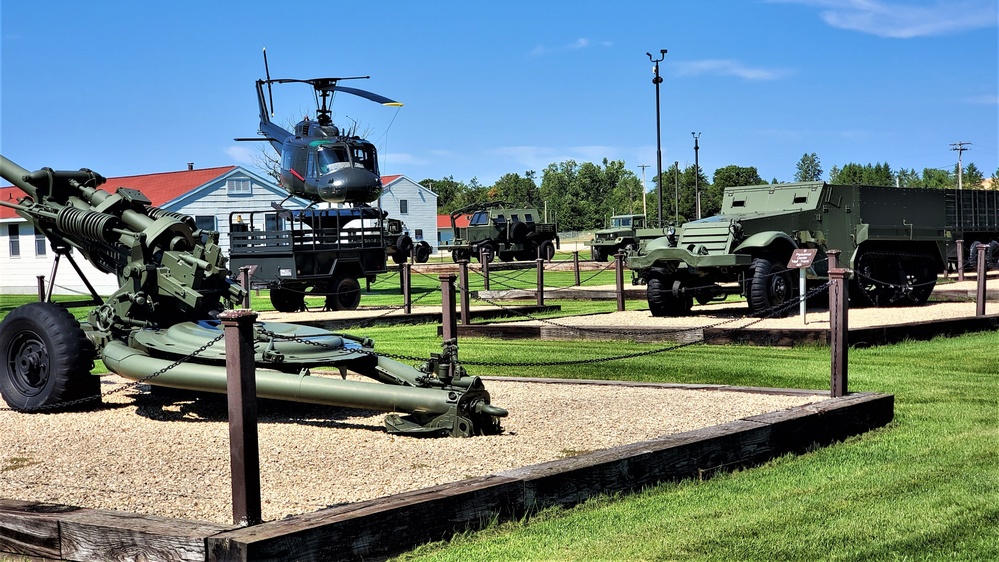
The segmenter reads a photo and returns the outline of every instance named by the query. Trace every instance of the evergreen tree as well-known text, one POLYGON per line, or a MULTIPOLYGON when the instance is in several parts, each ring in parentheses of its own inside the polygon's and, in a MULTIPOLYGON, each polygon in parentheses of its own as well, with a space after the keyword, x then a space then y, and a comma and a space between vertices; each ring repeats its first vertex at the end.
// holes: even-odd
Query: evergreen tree
POLYGON ((821 167, 820 160, 816 153, 805 153, 799 161, 796 168, 795 178, 795 182, 799 182, 820 181, 822 176, 823 171, 821 167))

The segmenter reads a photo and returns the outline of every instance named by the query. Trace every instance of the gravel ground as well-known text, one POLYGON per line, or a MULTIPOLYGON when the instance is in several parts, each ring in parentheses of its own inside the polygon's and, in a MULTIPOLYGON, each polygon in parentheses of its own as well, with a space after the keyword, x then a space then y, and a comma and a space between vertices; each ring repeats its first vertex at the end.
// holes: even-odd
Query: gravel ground
MULTIPOLYGON (((384 413, 272 402, 261 403, 259 433, 264 520, 274 520, 339 504, 354 502, 521 467, 823 400, 825 396, 780 396, 727 391, 554 384, 491 380, 486 383, 494 403, 511 411, 502 435, 464 439, 422 439, 389 435, 382 428, 384 413)), ((228 429, 223 399, 176 402, 132 387, 104 398, 106 407, 97 411, 50 414, 24 414, 0 409, 0 494, 2 498, 37 501, 231 524, 231 493, 228 462, 228 429)), ((102 378, 103 393, 122 386, 125 380, 111 374, 102 378)))

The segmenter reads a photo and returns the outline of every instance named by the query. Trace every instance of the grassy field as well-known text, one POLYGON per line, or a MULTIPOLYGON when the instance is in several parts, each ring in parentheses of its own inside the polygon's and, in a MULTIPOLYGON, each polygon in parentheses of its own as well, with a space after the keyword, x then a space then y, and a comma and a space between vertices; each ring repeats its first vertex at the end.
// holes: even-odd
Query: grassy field
MULTIPOLYGON (((999 334, 994 332, 850 351, 850 390, 887 392, 896 395, 896 418, 889 426, 804 455, 781 457, 763 466, 723 475, 706 482, 687 481, 654 487, 634 495, 597 498, 575 508, 546 510, 521 521, 501 524, 442 543, 422 547, 397 557, 405 561, 497 560, 999 560, 999 334)), ((460 356, 471 374, 707 383, 798 388, 829 388, 829 349, 819 346, 778 349, 737 346, 697 346, 617 360, 578 364, 569 361, 606 358, 665 349, 668 345, 621 342, 498 341, 468 338, 460 341, 460 356)), ((424 357, 440 348, 435 325, 358 329, 373 338, 379 351, 424 357)), ((376 288, 361 301, 384 299, 385 306, 398 304, 397 287, 376 288)), ((562 303, 579 309, 612 310, 613 303, 562 303)), ((10 296, 0 300, 0 316, 14 307, 10 296)), ((254 299, 254 308, 268 305, 265 293, 254 299)))

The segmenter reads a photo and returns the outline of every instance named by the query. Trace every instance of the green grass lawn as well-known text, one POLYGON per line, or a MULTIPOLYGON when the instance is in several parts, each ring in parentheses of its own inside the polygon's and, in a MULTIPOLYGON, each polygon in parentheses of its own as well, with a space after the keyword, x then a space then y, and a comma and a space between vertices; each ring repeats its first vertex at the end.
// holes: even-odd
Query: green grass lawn
MULTIPOLYGON (((571 509, 550 508, 521 521, 500 524, 400 555, 405 560, 999 560, 999 333, 991 332, 850 351, 850 390, 893 393, 896 398, 896 419, 888 426, 803 455, 782 457, 759 467, 722 475, 705 482, 689 481, 660 485, 632 495, 597 498, 571 509)), ((577 364, 567 362, 665 349, 670 345, 626 342, 549 342, 462 338, 459 355, 471 374, 705 383, 829 389, 829 350, 818 346, 788 349, 698 345, 620 360, 577 364)), ((376 351, 424 357, 440 349, 435 325, 350 329, 376 340, 376 351)), ((614 302, 580 303, 564 301, 557 304, 594 311, 614 309, 614 302)), ((386 305, 399 302, 390 288, 375 288, 386 305)), ((14 307, 9 296, 0 300, 0 316, 14 307)), ((254 299, 254 309, 266 302, 265 293, 254 299)))

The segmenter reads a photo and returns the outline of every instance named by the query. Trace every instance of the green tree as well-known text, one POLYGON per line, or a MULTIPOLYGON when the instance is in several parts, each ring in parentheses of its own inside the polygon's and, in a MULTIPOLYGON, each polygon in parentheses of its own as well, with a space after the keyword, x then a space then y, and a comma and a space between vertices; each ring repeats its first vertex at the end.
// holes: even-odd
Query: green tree
POLYGON ((468 191, 468 186, 461 182, 454 180, 453 175, 440 179, 427 178, 418 183, 437 194, 437 206, 439 214, 448 214, 461 206, 457 203, 462 199, 464 193, 468 191))
POLYGON ((924 168, 922 175, 924 187, 936 189, 956 188, 956 176, 952 176, 950 172, 946 170, 928 168, 924 168))
POLYGON ((850 184, 880 186, 895 186, 895 177, 889 165, 885 163, 860 165, 855 163, 847 163, 841 170, 835 166, 830 170, 830 183, 837 184, 850 184))
POLYGON ((976 189, 980 189, 984 181, 984 175, 973 162, 970 163, 964 168, 962 176, 962 184, 963 188, 976 189))
POLYGON ((537 206, 542 204, 540 191, 535 181, 536 173, 532 171, 526 171, 523 177, 516 173, 507 173, 500 177, 493 186, 491 190, 492 195, 490 199, 502 200, 514 205, 520 205, 537 206))
POLYGON ((799 161, 796 168, 796 172, 794 177, 796 182, 802 182, 817 181, 821 180, 823 171, 820 164, 820 160, 816 153, 805 153, 799 161))

